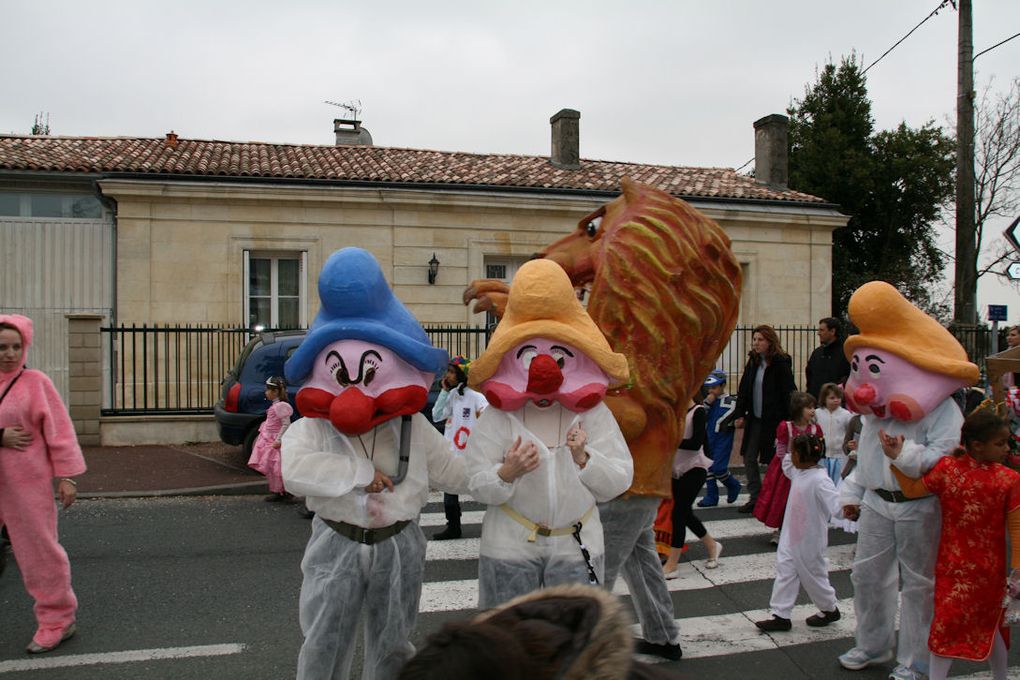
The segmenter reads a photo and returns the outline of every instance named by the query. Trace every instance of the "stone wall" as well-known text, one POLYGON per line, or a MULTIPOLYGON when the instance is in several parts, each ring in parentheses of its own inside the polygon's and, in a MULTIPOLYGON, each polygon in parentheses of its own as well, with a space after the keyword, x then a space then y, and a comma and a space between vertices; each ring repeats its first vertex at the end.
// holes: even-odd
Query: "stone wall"
POLYGON ((100 445, 100 419, 102 403, 102 359, 100 325, 103 318, 101 315, 69 314, 68 318, 68 400, 69 412, 81 446, 100 445))

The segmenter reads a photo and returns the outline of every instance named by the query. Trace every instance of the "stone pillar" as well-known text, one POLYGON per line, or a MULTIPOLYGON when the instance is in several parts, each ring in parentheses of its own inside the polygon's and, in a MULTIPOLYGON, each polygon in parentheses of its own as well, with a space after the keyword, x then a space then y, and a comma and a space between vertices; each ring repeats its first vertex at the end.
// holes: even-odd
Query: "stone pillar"
POLYGON ((579 124, 580 112, 570 109, 562 109, 549 119, 552 129, 551 162, 554 166, 567 169, 580 169, 579 142, 579 124))
POLYGON ((68 314, 68 371, 69 411, 81 446, 100 446, 100 414, 102 402, 102 348, 100 328, 103 316, 87 314, 68 314))
POLYGON ((754 122, 755 136, 755 181, 777 188, 786 188, 788 184, 788 132, 789 118, 779 114, 771 114, 754 122))

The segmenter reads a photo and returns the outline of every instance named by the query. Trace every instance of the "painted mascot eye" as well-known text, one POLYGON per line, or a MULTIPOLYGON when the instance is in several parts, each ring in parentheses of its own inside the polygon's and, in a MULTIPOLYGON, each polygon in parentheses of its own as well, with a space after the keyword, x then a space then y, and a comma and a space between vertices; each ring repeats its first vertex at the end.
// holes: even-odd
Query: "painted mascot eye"
POLYGON ((601 215, 594 218, 587 223, 586 228, 586 233, 589 238, 594 238, 597 233, 602 221, 602 217, 601 215))
POLYGON ((527 345, 520 348, 517 353, 517 358, 521 363, 525 370, 529 370, 533 360, 538 354, 537 348, 532 345, 527 345))
POLYGON ((852 373, 857 373, 859 368, 859 361, 857 356, 855 355, 852 359, 850 364, 852 373))
POLYGON ((558 345, 553 345, 550 349, 549 353, 559 367, 563 368, 565 364, 565 357, 572 357, 574 356, 572 352, 566 348, 558 345))

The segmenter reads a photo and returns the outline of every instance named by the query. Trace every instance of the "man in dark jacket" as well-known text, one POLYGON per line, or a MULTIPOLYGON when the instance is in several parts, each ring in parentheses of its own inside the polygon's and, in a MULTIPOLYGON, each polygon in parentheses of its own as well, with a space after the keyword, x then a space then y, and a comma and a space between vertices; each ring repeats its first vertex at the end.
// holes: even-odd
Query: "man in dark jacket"
POLYGON ((817 401, 822 386, 828 383, 843 384, 849 375, 850 367, 843 350, 843 340, 841 336, 841 323, 837 319, 829 317, 820 320, 817 333, 821 345, 813 351, 807 363, 806 370, 807 390, 817 401))

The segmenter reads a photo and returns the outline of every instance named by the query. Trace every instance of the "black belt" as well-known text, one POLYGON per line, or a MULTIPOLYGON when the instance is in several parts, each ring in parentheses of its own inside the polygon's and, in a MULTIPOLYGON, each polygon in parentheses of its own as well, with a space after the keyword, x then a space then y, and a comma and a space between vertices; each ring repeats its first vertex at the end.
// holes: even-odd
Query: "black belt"
POLYGON ((879 497, 888 502, 899 503, 908 502, 930 497, 931 494, 917 497, 907 497, 903 492, 898 490, 894 491, 887 491, 889 490, 879 488, 874 490, 879 497))
POLYGON ((351 540, 367 545, 373 545, 394 536, 412 522, 409 520, 399 521, 389 526, 373 529, 367 529, 343 522, 322 518, 324 522, 339 534, 351 540))

